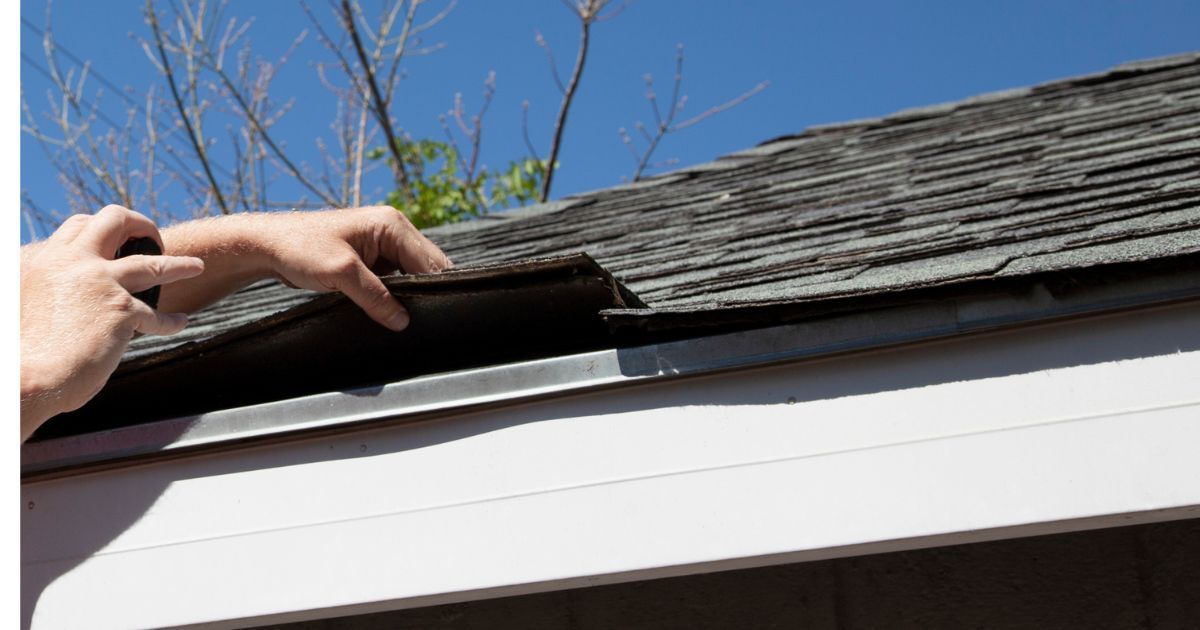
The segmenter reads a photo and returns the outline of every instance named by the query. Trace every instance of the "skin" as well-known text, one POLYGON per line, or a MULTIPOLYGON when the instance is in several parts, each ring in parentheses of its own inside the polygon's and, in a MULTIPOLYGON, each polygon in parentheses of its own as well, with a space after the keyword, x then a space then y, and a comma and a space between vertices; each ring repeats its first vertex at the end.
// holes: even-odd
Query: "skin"
POLYGON ((98 393, 116 368, 130 340, 138 334, 172 335, 185 328, 188 314, 258 280, 274 277, 294 287, 320 291, 342 291, 375 321, 397 332, 408 326, 410 316, 375 274, 399 269, 412 273, 439 272, 453 263, 401 214, 388 206, 329 211, 233 215, 190 222, 159 231, 147 217, 120 206, 108 206, 93 215, 74 215, 46 240, 21 248, 21 432, 23 441, 51 416, 77 409, 98 393), (131 256, 114 261, 114 253, 129 238, 152 237, 162 246, 163 256, 131 256), (158 311, 151 309, 131 295, 154 285, 162 285, 158 311))

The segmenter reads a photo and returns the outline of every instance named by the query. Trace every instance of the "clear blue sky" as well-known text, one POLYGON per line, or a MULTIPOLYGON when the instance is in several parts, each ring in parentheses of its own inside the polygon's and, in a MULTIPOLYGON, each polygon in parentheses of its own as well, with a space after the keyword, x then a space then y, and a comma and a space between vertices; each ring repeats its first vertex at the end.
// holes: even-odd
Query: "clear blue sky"
MULTIPOLYGON (((881 115, 901 109, 1101 70, 1126 61, 1200 49, 1200 2, 1185 0, 840 1, 823 3, 800 1, 635 0, 617 19, 594 26, 592 53, 567 130, 553 197, 614 185, 633 171, 633 163, 616 130, 651 118, 644 97, 643 74, 653 73, 666 93, 677 42, 686 46, 685 91, 689 97, 688 112, 695 114, 769 79, 771 87, 739 107, 668 138, 656 159, 678 158, 680 165, 694 164, 817 124, 881 115)), ((494 69, 499 90, 485 121, 484 162, 496 167, 525 154, 519 123, 521 100, 530 99, 533 140, 544 153, 559 100, 542 52, 534 43, 535 29, 546 34, 566 75, 578 37, 577 20, 556 0, 463 0, 447 20, 427 35, 427 43, 443 42, 444 50, 409 61, 394 113, 413 136, 442 137, 436 116, 450 108, 455 92, 463 92, 470 110, 477 105, 483 78, 494 69)), ((146 35, 141 1, 58 0, 53 6, 54 29, 60 45, 86 60, 104 77, 139 94, 158 77, 130 33, 146 35)), ((334 103, 307 62, 331 58, 311 36, 276 83, 276 94, 296 97, 296 106, 275 129, 301 161, 315 163, 314 133, 327 131, 334 103)), ((309 22, 292 0, 234 1, 229 14, 257 19, 249 35, 258 54, 276 57, 309 22)), ((21 135, 21 187, 44 208, 67 209, 54 172, 34 141, 21 135)), ((21 83, 33 108, 44 108, 47 83, 29 63, 21 62, 21 83)), ((43 0, 21 0, 22 17, 42 27, 45 10, 43 0)), ((22 27, 21 51, 44 64, 39 37, 22 27)), ((311 0, 310 5, 326 19, 330 11, 323 0, 311 0)), ((107 96, 110 111, 120 115, 117 99, 107 96)), ((281 187, 280 198, 299 196, 281 187)))

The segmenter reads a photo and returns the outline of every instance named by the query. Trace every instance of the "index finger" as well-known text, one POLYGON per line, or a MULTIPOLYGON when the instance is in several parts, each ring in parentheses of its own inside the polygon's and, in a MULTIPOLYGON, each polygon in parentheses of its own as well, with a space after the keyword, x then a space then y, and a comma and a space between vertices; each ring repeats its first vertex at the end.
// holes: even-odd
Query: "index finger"
POLYGON ((117 205, 108 205, 98 212, 84 225, 75 241, 110 260, 119 248, 130 238, 152 238, 161 250, 163 243, 157 227, 150 219, 141 214, 117 205))
POLYGON ((379 277, 374 275, 365 265, 360 262, 352 268, 335 279, 333 288, 343 293, 360 307, 370 317, 380 324, 395 331, 400 331, 407 327, 410 320, 408 311, 390 292, 379 277))
POLYGON ((453 264, 440 248, 421 233, 404 215, 394 210, 395 218, 388 225, 379 244, 380 250, 384 257, 402 266, 406 273, 429 273, 441 271, 450 268, 453 264))

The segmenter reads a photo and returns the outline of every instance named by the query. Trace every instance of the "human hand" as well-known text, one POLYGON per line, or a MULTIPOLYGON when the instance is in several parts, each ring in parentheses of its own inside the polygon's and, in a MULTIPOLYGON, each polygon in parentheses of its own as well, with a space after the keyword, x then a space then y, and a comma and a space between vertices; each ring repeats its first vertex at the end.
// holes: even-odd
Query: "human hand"
POLYGON ((185 314, 161 314, 134 297, 132 293, 201 274, 205 266, 199 258, 175 256, 131 256, 114 260, 115 253, 128 239, 150 237, 163 246, 158 230, 147 217, 119 206, 109 205, 94 215, 73 215, 56 232, 21 258, 21 404, 22 440, 26 439, 42 422, 56 414, 77 409, 94 396, 110 377, 134 334, 170 335, 180 331, 188 322, 185 314))
POLYGON ((433 273, 452 267, 452 263, 440 249, 417 230, 404 215, 391 207, 378 206, 315 212, 278 213, 253 215, 273 273, 283 281, 295 287, 319 291, 341 291, 379 323, 398 332, 409 324, 409 313, 394 297, 376 274, 402 269, 407 273, 433 273))

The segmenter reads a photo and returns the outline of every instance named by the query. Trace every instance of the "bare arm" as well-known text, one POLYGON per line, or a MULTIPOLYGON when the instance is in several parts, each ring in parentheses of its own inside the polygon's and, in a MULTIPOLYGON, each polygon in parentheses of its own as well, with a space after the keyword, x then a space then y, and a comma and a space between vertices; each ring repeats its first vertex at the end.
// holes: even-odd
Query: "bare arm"
POLYGON ((297 287, 320 291, 342 291, 380 324, 399 331, 408 324, 408 314, 375 274, 400 268, 409 273, 433 273, 451 266, 449 259, 401 214, 388 206, 328 211, 233 215, 195 221, 168 228, 162 232, 166 254, 198 257, 205 261, 205 274, 162 287, 159 307, 166 312, 193 312, 257 280, 275 277, 297 287))

